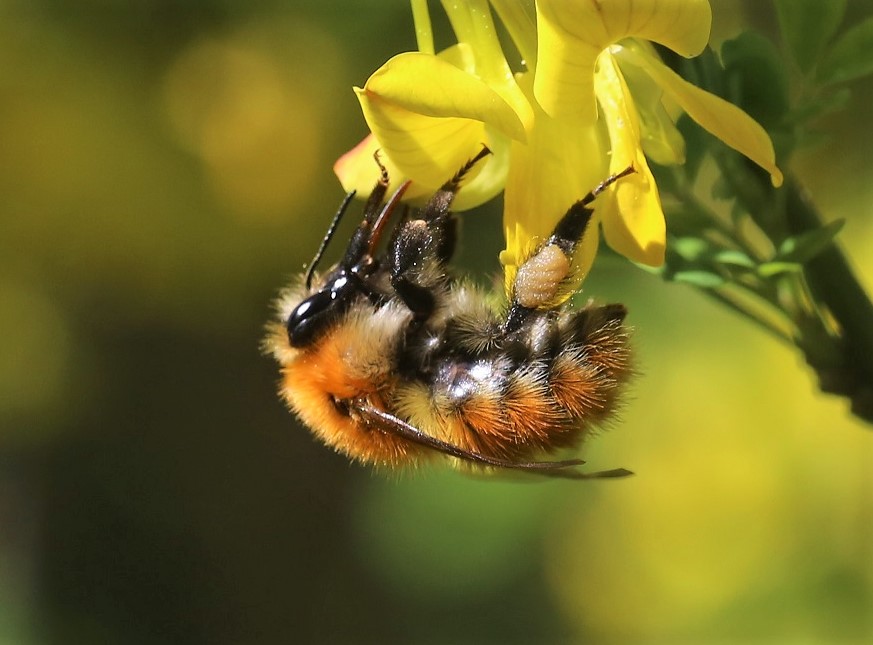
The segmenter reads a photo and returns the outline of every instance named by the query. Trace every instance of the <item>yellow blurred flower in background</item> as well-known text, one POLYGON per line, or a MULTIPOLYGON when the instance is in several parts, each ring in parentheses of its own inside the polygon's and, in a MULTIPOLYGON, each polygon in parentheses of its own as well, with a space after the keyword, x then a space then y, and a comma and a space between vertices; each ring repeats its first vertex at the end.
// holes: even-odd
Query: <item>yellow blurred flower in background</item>
MULTIPOLYGON (((631 260, 652 266, 663 264, 666 233, 662 206, 646 155, 661 164, 683 163, 685 146, 674 124, 679 107, 703 127, 771 173, 774 186, 782 182, 771 141, 763 129, 741 109, 684 81, 660 61, 648 41, 656 42, 688 58, 701 53, 708 42, 712 12, 707 0, 586 1, 544 0, 538 3, 509 0, 442 2, 459 43, 435 54, 426 1, 412 0, 419 51, 399 54, 381 66, 357 92, 371 135, 337 162, 335 169, 345 189, 367 195, 376 177, 371 154, 379 148, 396 184, 408 178, 413 182, 412 198, 432 193, 485 144, 495 153, 459 195, 454 207, 461 210, 478 205, 505 189, 504 227, 507 247, 501 255, 509 285, 520 262, 543 240, 566 209, 611 173, 633 166, 637 172, 611 186, 596 202, 595 221, 601 225, 607 243, 631 260), (523 59, 525 70, 514 75, 499 43, 491 13, 492 7, 506 27, 523 59)), ((590 227, 574 260, 580 283, 590 268, 598 246, 598 227, 590 227)))

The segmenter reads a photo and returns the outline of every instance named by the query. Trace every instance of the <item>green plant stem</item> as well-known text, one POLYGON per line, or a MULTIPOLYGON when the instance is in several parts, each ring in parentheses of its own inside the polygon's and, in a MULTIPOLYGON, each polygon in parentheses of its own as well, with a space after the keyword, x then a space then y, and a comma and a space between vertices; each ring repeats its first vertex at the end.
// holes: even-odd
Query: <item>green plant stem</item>
POLYGON ((754 247, 748 243, 736 226, 725 221, 715 213, 697 196, 688 183, 680 173, 676 171, 675 183, 677 194, 681 201, 684 208, 692 210, 703 221, 710 227, 722 235, 725 239, 730 240, 737 245, 738 249, 750 257, 761 261, 762 259, 754 247))
MULTIPOLYGON (((858 280, 839 246, 835 242, 806 264, 804 270, 811 294, 816 303, 824 306, 837 323, 839 341, 836 355, 830 352, 823 354, 814 346, 817 339, 807 339, 802 348, 810 364, 818 373, 821 390, 849 397, 854 415, 873 424, 873 303, 858 280)), ((822 227, 822 222, 818 212, 799 183, 793 177, 788 177, 784 187, 787 224, 791 235, 795 235, 822 227)))
POLYGON ((702 294, 715 300, 721 304, 735 311, 747 319, 755 323, 763 330, 779 341, 790 345, 794 345, 794 338, 788 334, 776 324, 765 318, 760 314, 730 295, 725 291, 714 289, 709 290, 700 290, 702 294))

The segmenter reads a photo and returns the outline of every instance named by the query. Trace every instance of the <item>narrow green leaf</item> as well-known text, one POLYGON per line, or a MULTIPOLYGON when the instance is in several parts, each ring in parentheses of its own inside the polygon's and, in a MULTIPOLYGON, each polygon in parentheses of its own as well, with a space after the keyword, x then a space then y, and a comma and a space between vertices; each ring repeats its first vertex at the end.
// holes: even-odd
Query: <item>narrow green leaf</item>
POLYGON ((795 262, 772 261, 758 265, 756 272, 762 277, 767 278, 786 273, 794 273, 802 270, 802 265, 795 262))
POLYGON ((672 275, 672 281, 684 283, 700 288, 707 289, 715 288, 725 284, 725 280, 720 274, 702 270, 690 270, 686 271, 678 271, 672 275))
POLYGON ((789 103, 788 90, 788 76, 783 56, 773 42, 758 33, 747 31, 722 44, 721 55, 724 66, 725 83, 729 91, 725 98, 747 112, 767 130, 778 126, 788 110, 789 103))
POLYGON ((635 266, 650 274, 655 275, 664 276, 666 269, 666 265, 658 267, 654 267, 640 263, 634 262, 635 266))
POLYGON ((711 195, 714 200, 730 200, 736 197, 736 195, 731 185, 723 175, 718 175, 713 182, 711 189, 711 195))
POLYGON ((693 262, 711 251, 711 247, 705 240, 695 237, 681 237, 671 240, 670 245, 671 249, 685 260, 693 262))
MULTIPOLYGON (((817 77, 819 81, 826 84, 843 82, 873 73, 873 16, 846 31, 827 54, 818 71, 817 77)), ((827 1, 821 4, 829 4, 827 1)))
POLYGON ((713 259, 716 263, 724 265, 729 265, 746 268, 753 268, 755 264, 754 260, 741 251, 728 249, 720 251, 713 255, 713 259))
POLYGON ((804 263, 817 255, 827 247, 845 224, 845 220, 841 219, 832 222, 820 228, 808 231, 788 238, 782 242, 774 258, 776 262, 804 263))
POLYGON ((677 127, 680 133, 684 138, 686 147, 686 158, 685 163, 681 167, 690 181, 693 182, 696 178, 701 165, 707 154, 707 146, 709 142, 706 137, 712 137, 706 131, 695 123, 687 114, 683 113, 680 117, 677 123, 677 127))
POLYGON ((845 108, 852 96, 852 91, 847 87, 841 87, 807 99, 796 104, 789 113, 788 120, 791 124, 804 124, 830 112, 839 111, 845 108))
POLYGON ((802 72, 808 72, 818 60, 825 45, 834 34, 842 19, 846 8, 846 0, 775 0, 779 23, 783 38, 802 72))

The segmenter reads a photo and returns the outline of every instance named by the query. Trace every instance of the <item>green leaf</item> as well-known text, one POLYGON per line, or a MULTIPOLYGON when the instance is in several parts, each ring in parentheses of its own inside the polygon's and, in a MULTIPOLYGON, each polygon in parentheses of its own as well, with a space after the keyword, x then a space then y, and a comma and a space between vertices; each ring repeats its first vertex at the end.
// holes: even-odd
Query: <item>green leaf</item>
POLYGON ((681 167, 685 174, 692 183, 695 180, 702 163, 708 152, 707 147, 710 135, 703 128, 699 126, 683 112, 677 123, 677 127, 680 133, 684 137, 686 148, 686 157, 685 162, 681 167))
MULTIPOLYGON (((846 31, 834 45, 822 62, 817 75, 818 81, 828 84, 849 81, 873 73, 873 17, 870 17, 846 31)), ((827 1, 821 4, 829 4, 827 1)))
POLYGON ((718 175, 713 182, 711 189, 711 195, 713 199, 720 201, 727 201, 735 198, 736 194, 733 187, 724 175, 718 175))
POLYGON ((842 19, 846 8, 846 0, 775 0, 777 14, 782 35, 800 69, 806 73, 816 64, 825 45, 834 34, 842 19))
POLYGON ((692 262, 711 252, 711 246, 703 239, 696 237, 682 237, 671 240, 670 244, 671 250, 680 256, 685 260, 692 262))
POLYGON ((746 254, 737 250, 726 249, 726 250, 719 251, 713 255, 713 259, 716 263, 724 265, 730 265, 745 268, 755 268, 755 261, 746 254))
POLYGON ((725 284, 725 279, 720 275, 713 272, 702 270, 690 270, 686 271, 678 271, 672 275, 672 281, 684 283, 700 288, 707 289, 716 288, 725 284))
POLYGON ((755 32, 743 32, 735 38, 724 43, 721 48, 721 55, 724 66, 727 91, 726 99, 745 110, 768 131, 780 125, 789 108, 787 72, 780 52, 770 40, 755 32))
POLYGON ((817 118, 831 112, 839 111, 845 108, 853 94, 848 87, 842 87, 807 99, 795 105, 788 117, 790 123, 799 125, 817 118))
POLYGON ((778 262, 798 263, 802 264, 819 254, 829 245, 845 223, 845 220, 841 219, 832 222, 820 228, 808 231, 784 240, 777 251, 774 260, 778 262))
POLYGON ((788 262, 774 261, 761 264, 757 268, 757 273, 762 277, 767 278, 787 273, 794 273, 802 270, 802 265, 795 262, 788 262))

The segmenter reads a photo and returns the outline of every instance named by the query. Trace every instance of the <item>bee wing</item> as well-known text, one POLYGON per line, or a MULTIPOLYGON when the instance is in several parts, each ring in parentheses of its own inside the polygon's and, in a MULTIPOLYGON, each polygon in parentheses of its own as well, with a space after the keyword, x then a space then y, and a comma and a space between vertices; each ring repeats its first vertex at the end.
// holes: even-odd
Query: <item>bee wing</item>
POLYGON ((584 460, 574 459, 554 461, 516 462, 492 457, 469 451, 429 435, 394 415, 374 406, 365 400, 356 400, 353 405, 354 411, 369 425, 381 431, 395 435, 416 444, 465 461, 491 467, 525 471, 556 478, 579 479, 624 477, 633 473, 623 468, 587 473, 580 472, 572 468, 585 464, 584 460))

